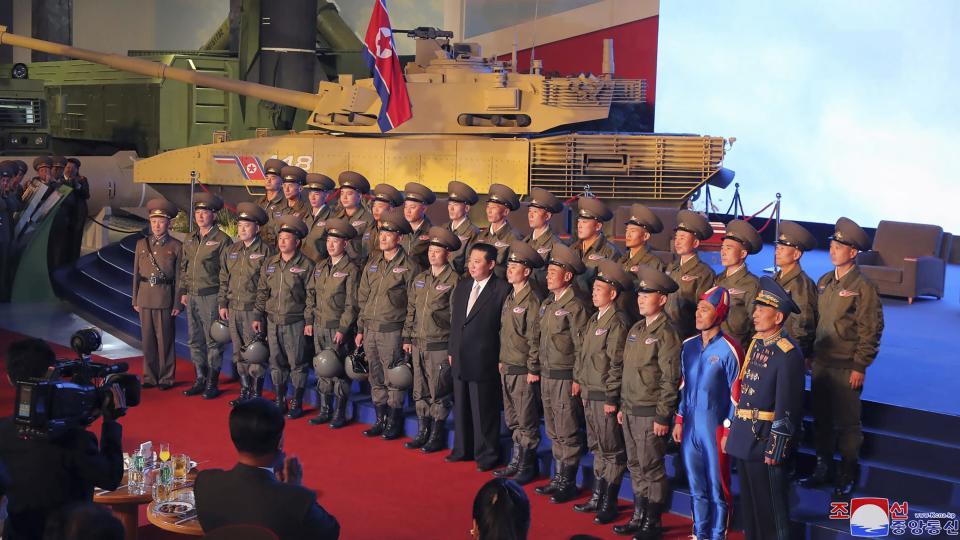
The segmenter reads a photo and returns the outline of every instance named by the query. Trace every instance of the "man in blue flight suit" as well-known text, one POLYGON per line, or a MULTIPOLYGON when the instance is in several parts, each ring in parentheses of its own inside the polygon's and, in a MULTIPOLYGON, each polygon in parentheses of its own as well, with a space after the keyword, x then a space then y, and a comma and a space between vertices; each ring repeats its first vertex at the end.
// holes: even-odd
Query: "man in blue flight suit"
POLYGON ((731 295, 724 287, 713 287, 701 295, 695 314, 695 326, 700 333, 684 341, 681 354, 682 376, 679 404, 673 434, 674 441, 681 445, 681 454, 687 471, 692 499, 694 536, 699 539, 724 539, 732 512, 732 497, 730 489, 730 471, 727 457, 722 450, 734 412, 733 390, 744 355, 737 340, 721 331, 721 326, 729 312, 731 295))
POLYGON ((755 308, 753 316, 756 331, 739 378, 736 412, 724 450, 737 461, 746 539, 781 540, 790 538, 788 504, 788 460, 796 444, 802 417, 802 404, 805 381, 804 360, 800 345, 783 330, 784 322, 791 313, 798 314, 800 310, 785 290, 771 278, 760 278, 760 291, 754 301, 755 308))

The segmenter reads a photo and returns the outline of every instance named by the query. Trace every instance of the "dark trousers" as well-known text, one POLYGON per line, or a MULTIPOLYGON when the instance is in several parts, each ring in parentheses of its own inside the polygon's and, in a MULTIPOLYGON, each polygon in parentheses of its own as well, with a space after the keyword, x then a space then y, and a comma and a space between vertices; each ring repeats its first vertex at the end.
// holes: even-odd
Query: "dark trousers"
POLYGON ((815 443, 817 454, 832 457, 835 446, 839 446, 839 451, 844 461, 853 463, 857 462, 862 441, 861 416, 861 397, 862 388, 854 390, 849 386, 850 369, 826 367, 814 363, 811 385, 814 419, 815 443))
POLYGON ((454 377, 453 383, 454 393, 454 407, 455 431, 453 455, 475 460, 480 465, 492 465, 500 460, 500 443, 499 439, 501 398, 499 380, 483 381, 464 381, 454 377))
POLYGON ((746 461, 737 459, 737 463, 741 494, 740 499, 746 540, 788 540, 790 536, 790 525, 788 503, 788 471, 782 465, 770 466, 761 461, 746 461))
POLYGON ((175 371, 176 363, 174 346, 175 342, 175 328, 174 319, 171 315, 171 308, 161 308, 157 309, 141 308, 139 314, 142 332, 141 347, 144 359, 144 371, 143 382, 153 384, 173 384, 175 379, 175 371))

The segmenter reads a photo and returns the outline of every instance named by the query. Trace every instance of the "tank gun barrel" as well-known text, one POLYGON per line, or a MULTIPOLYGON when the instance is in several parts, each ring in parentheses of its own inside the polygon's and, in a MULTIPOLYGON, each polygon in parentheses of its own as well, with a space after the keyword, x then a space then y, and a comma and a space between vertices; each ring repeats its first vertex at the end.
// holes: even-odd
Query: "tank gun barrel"
POLYGON ((392 34, 405 34, 409 37, 417 39, 431 39, 446 38, 451 39, 455 36, 452 31, 443 30, 433 27, 417 27, 413 29, 391 29, 392 34))
POLYGON ((0 25, 0 45, 10 45, 91 62, 108 66, 117 69, 163 80, 168 79, 252 97, 313 112, 317 102, 317 96, 313 94, 204 74, 193 70, 172 67, 161 63, 109 53, 103 53, 9 33, 5 26, 0 25))

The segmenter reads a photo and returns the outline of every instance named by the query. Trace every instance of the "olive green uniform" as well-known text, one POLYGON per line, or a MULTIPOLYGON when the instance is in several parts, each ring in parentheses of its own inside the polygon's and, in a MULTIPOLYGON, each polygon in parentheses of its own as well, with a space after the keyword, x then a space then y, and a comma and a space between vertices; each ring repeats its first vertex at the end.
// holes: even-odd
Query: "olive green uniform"
POLYGON ((158 238, 152 237, 142 238, 136 243, 132 290, 132 305, 138 308, 142 334, 141 344, 144 360, 144 371, 143 382, 149 384, 169 384, 174 384, 176 362, 174 346, 175 334, 174 317, 170 314, 174 308, 182 309, 177 280, 182 254, 182 242, 168 235, 158 238))
POLYGON ((282 191, 278 191, 274 198, 268 200, 265 195, 258 198, 256 204, 262 208, 267 214, 268 218, 268 222, 261 227, 260 236, 262 241, 272 248, 276 248, 277 242, 277 228, 276 219, 283 215, 282 210, 286 204, 282 191))
MULTIPOLYGON (((639 284, 637 273, 642 266, 648 266, 662 272, 665 270, 665 266, 659 257, 651 253, 647 247, 643 246, 634 253, 627 250, 620 262, 622 267, 634 280, 634 288, 636 289, 639 284)), ((636 294, 621 294, 617 300, 617 307, 627 315, 631 325, 641 318, 637 302, 636 294)))
POLYGON ((476 242, 489 244, 497 250, 496 265, 494 269, 494 273, 497 277, 505 279, 506 261, 509 254, 509 244, 520 237, 511 226, 509 222, 505 220, 502 227, 494 232, 490 227, 482 228, 477 236, 476 242))
POLYGON ((252 322, 258 318, 255 306, 261 268, 275 250, 266 244, 260 237, 256 237, 248 247, 243 241, 235 242, 223 251, 220 267, 218 299, 218 307, 229 309, 229 323, 231 339, 233 346, 233 360, 239 376, 247 375, 259 379, 265 376, 265 365, 252 364, 242 359, 240 353, 243 346, 253 341, 254 337, 252 322))
POLYGON ((292 207, 289 203, 289 200, 285 200, 280 209, 280 215, 294 215, 306 221, 311 212, 311 208, 309 204, 305 202, 303 198, 296 198, 292 207))
MULTIPOLYGON (((548 226, 547 230, 542 233, 539 237, 533 238, 533 231, 522 240, 532 247, 545 261, 549 260, 550 254, 555 243, 563 243, 561 239, 556 235, 552 229, 548 226)), ((537 290, 542 297, 546 297, 548 293, 546 282, 546 265, 532 271, 529 281, 532 287, 537 290)))
MULTIPOLYGON (((304 315, 305 323, 313 326, 313 336, 315 351, 319 352, 327 348, 335 351, 340 359, 344 359, 351 349, 352 337, 355 330, 359 306, 357 299, 360 269, 344 253, 339 260, 328 259, 316 265, 313 273, 307 285, 307 294, 304 315), (334 340, 338 331, 342 334, 344 340, 338 345, 334 340)), ((329 378, 325 377, 318 377, 317 386, 320 394, 333 395, 338 399, 343 399, 349 396, 351 383, 346 377, 329 378)))
POLYGON ((685 339, 697 333, 695 323, 695 313, 697 304, 701 295, 713 286, 715 278, 715 273, 708 265, 700 260, 697 254, 692 254, 682 265, 679 257, 667 268, 665 273, 669 276, 679 285, 679 289, 669 295, 665 311, 675 326, 681 338, 685 339))
POLYGON ((422 269, 430 266, 427 256, 427 252, 430 238, 428 232, 432 226, 432 224, 429 219, 425 217, 418 227, 410 234, 402 236, 401 245, 411 258, 417 262, 418 267, 422 269))
POLYGON ((232 244, 230 237, 215 225, 205 236, 198 230, 184 243, 179 282, 181 295, 187 295, 188 342, 191 354, 191 359, 199 376, 206 377, 210 370, 220 371, 221 367, 223 346, 211 337, 209 329, 218 318, 218 296, 220 285, 220 273, 223 254, 232 244))
POLYGON ((467 273, 467 266, 466 262, 471 245, 475 243, 480 230, 477 226, 470 221, 469 217, 465 217, 456 228, 452 222, 448 222, 446 226, 460 239, 461 245, 459 249, 450 253, 449 260, 458 274, 463 275, 467 273))
POLYGON ((312 211, 312 207, 304 220, 309 230, 301 245, 301 251, 316 264, 323 262, 328 256, 326 246, 326 220, 330 218, 332 214, 331 208, 323 204, 315 215, 312 211))
POLYGON ((576 277, 574 282, 579 290, 589 298, 592 291, 593 283, 597 275, 599 262, 606 259, 616 262, 620 261, 622 253, 618 247, 606 239, 602 232, 589 247, 585 248, 582 240, 578 240, 571 247, 580 257, 587 270, 576 277))
POLYGON ((500 351, 501 377, 505 422, 511 433, 515 449, 534 450, 539 446, 540 400, 539 384, 527 383, 527 374, 539 375, 540 308, 542 299, 529 283, 519 291, 512 290, 505 301, 501 314, 500 351))
POLYGON ((292 382, 295 389, 302 389, 306 386, 309 368, 309 363, 305 356, 304 315, 307 293, 307 283, 314 271, 314 263, 298 250, 289 261, 284 261, 281 254, 272 255, 261 267, 255 310, 260 321, 266 320, 267 338, 270 351, 269 361, 272 380, 275 388, 285 389, 288 381, 292 382))
POLYGON ((728 290, 730 301, 728 314, 721 326, 722 331, 737 341, 743 350, 747 350, 755 333, 752 316, 753 312, 753 301, 756 297, 759 290, 759 282, 757 277, 750 272, 744 262, 731 276, 725 271, 716 276, 714 285, 728 290))
POLYGON ((817 327, 818 293, 817 286, 798 264, 795 269, 785 275, 781 272, 777 272, 775 279, 791 296, 792 301, 798 306, 801 312, 788 317, 784 329, 790 337, 797 341, 805 359, 813 358, 813 345, 817 327))
POLYGON ((335 217, 346 220, 358 232, 357 237, 349 241, 347 245, 346 254, 362 268, 373 256, 370 247, 371 240, 376 241, 375 229, 373 225, 375 222, 372 215, 369 210, 361 206, 354 212, 353 216, 348 216, 342 207, 336 213, 335 217))

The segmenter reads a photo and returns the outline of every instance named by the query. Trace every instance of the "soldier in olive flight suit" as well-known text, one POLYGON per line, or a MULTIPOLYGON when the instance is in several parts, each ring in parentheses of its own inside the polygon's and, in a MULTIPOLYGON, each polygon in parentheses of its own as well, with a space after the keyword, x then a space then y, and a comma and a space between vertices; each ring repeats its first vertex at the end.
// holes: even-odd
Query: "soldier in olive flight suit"
POLYGON ((253 202, 242 202, 237 205, 238 221, 238 240, 223 251, 220 267, 218 301, 220 319, 228 321, 233 349, 233 362, 241 383, 240 396, 229 403, 233 406, 246 400, 261 396, 264 378, 266 372, 265 365, 249 363, 241 358, 241 349, 255 339, 252 324, 256 316, 255 307, 260 271, 263 264, 274 252, 276 248, 265 244, 259 233, 268 221, 267 213, 253 202))
POLYGON ((450 261, 458 275, 463 275, 467 272, 466 261, 469 248, 476 240, 480 230, 470 219, 469 214, 471 207, 478 203, 478 196, 475 190, 467 184, 457 181, 450 181, 448 185, 448 197, 447 206, 449 221, 445 226, 451 230, 461 241, 460 249, 451 254, 450 261))
POLYGON ((282 188, 281 169, 287 165, 284 161, 275 158, 266 160, 264 167, 264 180, 265 194, 256 200, 256 204, 265 210, 269 220, 261 229, 261 241, 270 246, 276 247, 276 227, 275 220, 282 215, 282 210, 286 204, 282 188))
POLYGON ((398 190, 390 184, 382 183, 374 187, 370 193, 372 200, 370 205, 373 221, 367 230, 368 236, 364 243, 364 248, 368 260, 380 251, 379 240, 380 222, 382 217, 385 212, 393 208, 399 208, 404 204, 403 193, 398 190))
POLYGON ((280 208, 281 215, 295 215, 305 221, 310 212, 310 207, 304 200, 301 195, 303 186, 306 182, 306 171, 299 167, 293 166, 286 166, 281 169, 282 184, 282 188, 285 200, 285 205, 280 208))
POLYGON ((434 452, 443 449, 444 426, 450 410, 453 390, 448 353, 448 343, 450 332, 451 295, 459 279, 459 275, 448 261, 450 255, 461 247, 459 238, 445 227, 431 227, 428 232, 429 244, 427 255, 429 263, 425 270, 415 276, 408 293, 408 305, 402 338, 404 351, 412 355, 414 380, 413 397, 420 427, 415 438, 404 445, 408 449, 422 448, 427 452, 434 452))
POLYGON ((800 309, 800 313, 788 317, 784 325, 785 332, 798 343, 809 368, 813 355, 813 344, 816 333, 817 317, 818 290, 815 282, 805 273, 800 264, 800 259, 804 253, 816 248, 817 242, 811 233, 801 226, 791 221, 781 221, 776 242, 775 262, 779 269, 774 278, 790 295, 792 300, 800 309))
MULTIPOLYGON (((634 277, 635 285, 639 280, 637 274, 641 266, 649 266, 660 271, 664 270, 665 266, 660 258, 650 252, 647 243, 653 234, 661 232, 663 228, 662 221, 647 207, 638 203, 630 207, 630 215, 627 220, 625 228, 625 243, 627 251, 621 261, 622 267, 634 277)), ((640 319, 636 298, 632 295, 623 295, 618 298, 618 307, 630 317, 631 324, 640 319)))
POLYGON ((186 306, 191 357, 196 373, 196 379, 194 385, 182 393, 187 396, 202 394, 203 399, 212 399, 219 396, 218 380, 221 369, 223 346, 210 336, 210 327, 218 317, 218 296, 220 285, 220 273, 223 254, 232 243, 232 239, 217 226, 217 213, 223 206, 223 200, 218 196, 206 192, 194 195, 194 218, 197 228, 184 244, 179 279, 181 302, 186 306))
POLYGON ((489 244, 497 250, 497 259, 493 274, 502 279, 505 275, 508 248, 512 242, 520 238, 509 223, 507 217, 511 211, 517 210, 520 206, 519 198, 514 191, 507 186, 500 184, 490 184, 488 200, 486 204, 486 213, 490 226, 482 228, 475 242, 489 244))
MULTIPOLYGON (((528 208, 528 224, 532 232, 522 240, 530 245, 544 260, 548 260, 554 244, 562 242, 552 229, 550 222, 553 216, 563 211, 563 204, 553 193, 541 188, 533 188, 530 192, 530 200, 528 208)), ((539 294, 545 297, 547 293, 547 289, 545 279, 547 270, 542 266, 534 271, 530 279, 531 286, 538 290, 539 294)))
POLYGON ((430 220, 426 215, 427 208, 436 201, 436 196, 433 191, 421 184, 414 182, 410 182, 405 185, 403 208, 404 215, 411 227, 412 233, 403 237, 402 244, 405 251, 417 262, 419 267, 424 269, 431 265, 427 259, 427 249, 430 244, 430 237, 429 230, 433 226, 430 220))
POLYGON ((571 247, 581 258, 587 270, 576 278, 576 285, 581 293, 587 297, 591 295, 593 281, 597 272, 598 263, 602 260, 620 261, 622 254, 621 250, 606 238, 603 232, 603 224, 611 220, 614 214, 601 199, 583 197, 578 200, 577 225, 577 240, 571 247))
POLYGON ((339 201, 341 206, 334 217, 347 220, 359 235, 352 240, 347 250, 347 255, 362 268, 370 257, 367 244, 374 238, 372 227, 374 220, 373 215, 362 205, 362 197, 370 192, 370 184, 364 176, 354 171, 343 171, 338 177, 340 192, 339 201))
POLYGON ((727 225, 721 249, 721 262, 725 268, 724 272, 717 276, 713 285, 727 289, 730 297, 730 305, 728 314, 721 327, 724 333, 736 340, 744 351, 748 347, 754 333, 752 317, 753 301, 759 289, 758 279, 754 274, 750 273, 746 263, 747 256, 758 253, 762 248, 762 239, 755 229, 748 222, 741 220, 732 220, 727 225))
POLYGON ((674 243, 675 261, 667 267, 666 273, 680 286, 669 298, 666 307, 666 312, 675 325, 680 337, 684 339, 697 334, 694 318, 697 304, 702 294, 712 287, 715 277, 714 271, 705 263, 700 260, 697 254, 697 249, 702 241, 706 240, 713 235, 713 230, 707 219, 700 214, 689 210, 680 210, 677 215, 677 225, 675 229, 674 243))
POLYGON ((335 187, 334 181, 325 175, 317 173, 307 173, 305 179, 306 183, 304 187, 309 205, 309 211, 304 219, 309 231, 301 247, 301 251, 317 265, 327 258, 326 243, 326 221, 332 217, 333 211, 327 204, 328 195, 335 187))

